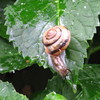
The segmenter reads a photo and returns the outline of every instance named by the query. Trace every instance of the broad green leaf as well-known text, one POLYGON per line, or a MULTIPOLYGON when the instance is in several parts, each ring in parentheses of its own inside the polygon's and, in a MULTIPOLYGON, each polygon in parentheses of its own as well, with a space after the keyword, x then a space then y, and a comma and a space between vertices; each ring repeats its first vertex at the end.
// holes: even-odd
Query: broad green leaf
POLYGON ((14 88, 11 83, 5 82, 0 81, 0 100, 28 100, 28 98, 25 98, 27 97, 23 95, 16 92, 14 88))
POLYGON ((98 65, 87 65, 85 66, 83 71, 80 71, 80 73, 79 77, 80 75, 79 80, 80 82, 82 87, 82 91, 80 93, 77 97, 77 100, 99 100, 100 98, 100 64, 98 65))
POLYGON ((56 94, 56 92, 53 92, 49 93, 49 94, 45 96, 44 100, 67 100, 65 97, 59 94, 56 94))
MULTIPOLYGON (((31 99, 32 100, 40 100, 38 99, 43 100, 45 99, 42 99, 50 94, 49 98, 50 97, 52 98, 54 96, 51 96, 53 94, 51 93, 55 91, 55 93, 59 94, 65 97, 69 100, 75 100, 75 94, 73 92, 71 87, 66 81, 62 80, 62 78, 58 76, 54 76, 53 78, 49 80, 45 89, 45 90, 39 92, 34 94, 33 95, 31 99)), ((54 98, 53 100, 55 100, 54 98)))
POLYGON ((18 53, 17 49, 14 49, 11 43, 8 42, 8 41, 1 38, 0 39, 0 73, 13 72, 15 71, 13 70, 19 70, 26 67, 30 65, 30 62, 28 58, 24 59, 23 59, 22 55, 18 53))
POLYGON ((84 68, 84 70, 81 70, 79 73, 79 80, 77 93, 74 93, 71 86, 65 81, 67 80, 62 80, 61 77, 57 76, 55 76, 51 79, 49 80, 47 85, 45 89, 45 92, 43 92, 43 96, 39 93, 39 94, 35 97, 40 98, 49 93, 53 92, 54 91, 59 94, 63 95, 65 97, 69 100, 99 100, 100 98, 100 65, 85 65, 84 68))
POLYGON ((65 81, 67 80, 62 80, 62 78, 58 76, 54 76, 53 78, 49 80, 47 85, 46 88, 47 91, 48 89, 49 93, 54 91, 59 94, 63 95, 65 97, 69 100, 75 100, 75 95, 77 94, 74 94, 74 93, 71 86, 65 81))
POLYGON ((17 49, 14 49, 11 43, 10 44, 7 40, 3 40, 3 38, 4 38, 8 39, 8 35, 6 35, 6 30, 7 30, 6 26, 4 26, 5 19, 3 18, 5 18, 4 13, 4 8, 7 6, 5 5, 12 4, 15 2, 11 0, 2 0, 2 2, 0 4, 0 73, 12 72, 13 71, 14 73, 14 70, 19 70, 23 68, 28 66, 29 64, 29 60, 27 59, 24 60, 22 56, 21 55, 20 53, 19 55, 17 49))
POLYGON ((56 25, 63 25, 67 27, 71 32, 71 42, 69 47, 67 50, 67 58, 68 66, 71 70, 75 70, 76 72, 75 76, 77 76, 78 73, 77 72, 78 70, 83 68, 84 58, 87 57, 86 49, 88 48, 87 40, 92 39, 93 36, 95 31, 95 26, 98 25, 98 16, 100 9, 100 5, 99 7, 100 1, 100 0, 17 0, 13 6, 9 6, 5 9, 6 21, 7 30, 7 34, 9 34, 9 40, 14 42, 13 43, 13 44, 16 48, 17 46, 20 53, 21 51, 24 57, 28 56, 34 61, 35 59, 39 65, 43 65, 45 69, 46 67, 47 69, 47 56, 44 51, 44 47, 42 43, 42 36, 45 31, 49 28, 56 25))

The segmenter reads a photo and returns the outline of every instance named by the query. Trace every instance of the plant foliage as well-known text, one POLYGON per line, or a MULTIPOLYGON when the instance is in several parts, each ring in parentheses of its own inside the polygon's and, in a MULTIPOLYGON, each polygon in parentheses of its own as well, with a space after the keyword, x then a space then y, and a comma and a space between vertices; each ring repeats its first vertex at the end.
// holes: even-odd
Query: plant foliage
POLYGON ((94 34, 96 25, 98 25, 98 14, 100 10, 99 4, 100 2, 100 0, 75 0, 67 0, 69 1, 63 0, 47 0, 49 1, 43 0, 17 0, 14 5, 10 6, 8 6, 5 10, 6 20, 7 30, 7 34, 9 34, 9 40, 12 41, 13 41, 13 45, 16 47, 18 47, 19 52, 22 52, 22 54, 25 58, 27 56, 31 58, 32 61, 44 66, 44 68, 47 67, 47 56, 44 51, 44 48, 42 42, 42 36, 44 32, 45 31, 49 28, 56 25, 63 25, 67 27, 71 32, 71 42, 69 47, 67 50, 67 60, 69 68, 76 71, 83 68, 84 58, 87 57, 87 53, 86 49, 88 48, 87 40, 88 40, 92 39, 94 34))
POLYGON ((23 58, 21 55, 22 54, 19 54, 17 49, 14 49, 12 45, 11 46, 11 42, 10 44, 7 40, 3 40, 1 37, 0 40, 0 73, 13 72, 17 69, 17 70, 21 70, 21 69, 26 67, 30 65, 30 62, 28 58, 24 59, 23 58))
MULTIPOLYGON (((58 76, 54 76, 53 78, 49 80, 45 90, 33 97, 32 99, 37 100, 44 100, 54 99, 57 100, 61 98, 64 100, 66 96, 67 100, 99 100, 100 94, 100 74, 99 69, 100 65, 85 65, 83 70, 80 71, 80 69, 83 69, 84 62, 84 58, 88 57, 87 56, 87 49, 89 46, 87 42, 87 40, 92 40, 93 37, 96 32, 96 26, 99 25, 98 18, 99 13, 100 15, 100 0, 16 0, 16 1, 13 5, 9 5, 6 7, 7 4, 12 4, 13 2, 9 0, 4 0, 0 5, 0 73, 13 72, 16 70, 21 70, 21 69, 33 64, 33 63, 37 63, 39 66, 43 66, 45 68, 49 68, 47 54, 45 53, 43 44, 42 43, 42 37, 44 32, 48 29, 56 25, 63 25, 67 27, 71 32, 71 42, 67 50, 66 51, 66 58, 67 64, 69 68, 72 72, 72 77, 69 77, 72 79, 62 80, 62 78, 58 76), (4 9, 5 7, 5 20, 4 17, 4 9), (11 43, 7 42, 9 41, 13 42, 11 43), (4 26, 4 21, 5 23, 6 26, 4 26), (79 77, 78 79, 78 75, 79 73, 79 77)), ((0 81, 0 100, 29 100, 24 96, 22 95, 17 93, 12 86, 12 85, 7 82, 4 82, 0 81)))
MULTIPOLYGON (((74 93, 70 85, 66 81, 62 80, 62 78, 58 76, 54 76, 53 78, 49 80, 45 90, 38 94, 39 95, 34 96, 32 100, 38 100, 40 98, 44 98, 48 93, 53 93, 51 92, 55 91, 55 93, 60 94, 67 98, 69 100, 99 100, 100 96, 100 82, 99 84, 100 78, 100 64, 98 65, 85 65, 84 67, 84 71, 80 71, 79 74, 80 77, 79 78, 78 89, 77 93, 74 93), (81 85, 81 90, 80 88, 81 85)), ((40 99, 42 100, 44 99, 40 99)))
POLYGON ((23 95, 16 92, 12 85, 13 84, 7 83, 9 82, 4 82, 0 81, 0 100, 28 100, 28 98, 25 98, 27 97, 23 95))

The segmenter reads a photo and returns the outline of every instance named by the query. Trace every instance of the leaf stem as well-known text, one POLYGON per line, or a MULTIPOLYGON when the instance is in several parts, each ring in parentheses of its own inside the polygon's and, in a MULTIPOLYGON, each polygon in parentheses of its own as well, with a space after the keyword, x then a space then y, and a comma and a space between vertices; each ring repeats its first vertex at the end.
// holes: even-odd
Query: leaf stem
POLYGON ((94 48, 93 47, 90 53, 91 54, 92 54, 100 50, 100 46, 98 46, 94 48))
POLYGON ((85 63, 87 64, 89 59, 92 54, 100 50, 100 46, 95 46, 97 47, 92 48, 94 47, 90 48, 90 49, 88 53, 88 57, 85 63))

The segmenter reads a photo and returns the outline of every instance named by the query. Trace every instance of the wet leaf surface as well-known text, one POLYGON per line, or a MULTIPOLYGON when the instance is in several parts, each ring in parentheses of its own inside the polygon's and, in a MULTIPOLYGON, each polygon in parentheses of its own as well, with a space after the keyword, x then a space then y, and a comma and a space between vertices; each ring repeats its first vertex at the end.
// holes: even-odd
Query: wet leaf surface
POLYGON ((47 55, 45 54, 44 47, 42 43, 42 36, 45 31, 49 28, 56 25, 63 25, 67 27, 71 32, 71 42, 66 52, 67 56, 66 58, 68 65, 68 66, 70 69, 75 71, 75 76, 79 75, 78 74, 78 70, 83 68, 84 58, 87 57, 87 53, 86 49, 88 48, 87 40, 91 40, 94 34, 95 30, 95 26, 98 25, 98 16, 100 9, 100 5, 99 7, 100 1, 100 0, 83 0, 85 1, 77 0, 67 0, 69 1, 63 0, 47 0, 49 1, 43 0, 17 0, 14 5, 10 6, 8 6, 5 10, 6 20, 7 30, 7 34, 9 34, 9 40, 12 41, 14 46, 17 47, 19 52, 22 52, 23 57, 24 57, 28 56, 33 62, 36 61, 39 65, 43 65, 45 69, 46 68, 48 67, 47 60, 47 55))
POLYGON ((30 65, 31 65, 31 63, 29 59, 27 58, 24 59, 20 53, 19 55, 17 48, 15 50, 12 45, 12 44, 8 42, 8 41, 1 38, 0 39, 0 73, 13 72, 15 72, 15 70, 19 70, 24 68, 30 65))

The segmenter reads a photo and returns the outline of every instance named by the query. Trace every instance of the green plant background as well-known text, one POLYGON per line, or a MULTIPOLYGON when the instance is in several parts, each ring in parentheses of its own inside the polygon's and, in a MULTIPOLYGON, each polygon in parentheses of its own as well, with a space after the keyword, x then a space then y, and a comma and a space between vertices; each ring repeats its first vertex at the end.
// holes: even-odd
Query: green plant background
POLYGON ((100 98, 100 83, 99 85, 100 77, 100 59, 98 58, 99 54, 100 46, 100 36, 99 19, 98 17, 100 9, 99 5, 100 1, 98 0, 47 0, 49 1, 43 0, 1 0, 0 7, 0 70, 1 76, 0 74, 1 79, 0 84, 0 100, 17 100, 19 99, 26 100, 30 97, 30 100, 51 100, 55 98, 55 100, 65 100, 65 96, 69 100, 99 100, 100 98), (48 64, 47 58, 47 54, 45 54, 43 45, 41 41, 42 40, 42 36, 45 30, 56 25, 65 25, 71 32, 71 42, 66 52, 66 60, 69 67, 73 74, 70 75, 64 80, 60 77, 52 70, 48 64), (12 83, 16 90, 16 92, 11 84, 7 82, 2 81, 8 81, 12 83), (23 93, 23 95, 18 93, 23 93), (95 35, 94 37, 94 33, 96 33, 95 35), (44 69, 49 68, 51 69, 44 69), (22 71, 15 71, 20 70, 22 71), (88 52, 87 50, 88 47, 88 52))

